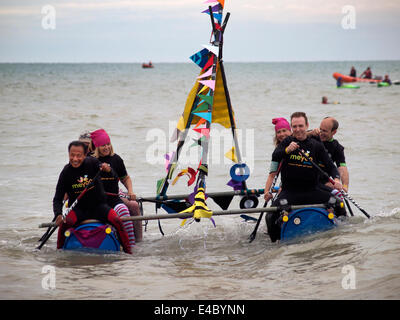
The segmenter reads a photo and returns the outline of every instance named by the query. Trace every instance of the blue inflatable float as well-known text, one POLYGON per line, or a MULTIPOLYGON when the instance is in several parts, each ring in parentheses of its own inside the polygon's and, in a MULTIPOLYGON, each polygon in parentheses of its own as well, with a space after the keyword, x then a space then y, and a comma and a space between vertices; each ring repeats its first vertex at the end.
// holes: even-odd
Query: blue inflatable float
POLYGON ((336 222, 335 215, 322 208, 313 208, 304 208, 292 211, 289 214, 283 221, 281 227, 281 241, 288 241, 300 237, 312 234, 319 232, 326 231, 333 228, 337 226, 336 222))
POLYGON ((82 224, 75 228, 68 229, 65 233, 66 239, 63 248, 65 250, 97 251, 100 252, 115 252, 120 251, 120 244, 112 227, 108 225, 98 222, 93 222, 91 223, 86 223, 82 224))

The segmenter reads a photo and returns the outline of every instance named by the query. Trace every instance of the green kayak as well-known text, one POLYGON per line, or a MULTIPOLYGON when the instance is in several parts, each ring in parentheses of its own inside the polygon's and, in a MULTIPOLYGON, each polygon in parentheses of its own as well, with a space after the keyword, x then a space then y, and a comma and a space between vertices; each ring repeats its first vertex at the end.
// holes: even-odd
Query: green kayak
POLYGON ((360 88, 360 86, 353 84, 341 84, 343 85, 336 87, 339 88, 345 88, 352 89, 356 89, 360 88))

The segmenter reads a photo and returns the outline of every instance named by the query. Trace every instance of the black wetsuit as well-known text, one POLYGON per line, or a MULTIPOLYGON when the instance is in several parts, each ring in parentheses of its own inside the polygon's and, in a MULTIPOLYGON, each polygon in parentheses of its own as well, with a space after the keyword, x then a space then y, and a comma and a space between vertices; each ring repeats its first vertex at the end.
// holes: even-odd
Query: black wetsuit
MULTIPOLYGON (((53 211, 55 216, 62 214, 63 201, 65 193, 67 193, 69 205, 72 205, 80 194, 88 185, 92 183, 86 192, 78 202, 74 208, 79 222, 90 218, 97 219, 105 221, 110 208, 106 204, 106 198, 103 186, 99 179, 93 180, 93 179, 100 169, 100 163, 96 158, 90 157, 86 157, 83 162, 78 168, 74 168, 71 164, 66 164, 59 176, 53 201, 53 211)), ((100 177, 109 177, 115 175, 113 171, 110 173, 102 172, 100 177)))
MULTIPOLYGON (((116 213, 107 203, 103 185, 99 178, 94 179, 100 168, 100 163, 98 159, 91 157, 86 157, 81 165, 77 168, 72 167, 69 163, 65 166, 60 174, 53 200, 53 209, 55 216, 62 214, 63 200, 66 192, 68 196, 69 205, 72 205, 77 198, 88 185, 89 187, 84 195, 79 200, 76 206, 67 215, 65 223, 61 224, 58 232, 57 247, 59 249, 63 247, 65 240, 65 231, 69 228, 74 226, 87 219, 97 219, 105 223, 110 222, 117 231, 117 233, 125 252, 131 253, 128 236, 120 219, 116 213)), ((112 168, 110 173, 101 171, 100 177, 107 177, 116 176, 112 168)))
MULTIPOLYGON (((331 139, 330 141, 326 141, 322 142, 327 152, 329 156, 336 166, 338 168, 341 166, 346 166, 346 162, 344 152, 344 147, 335 139, 331 139)), ((325 184, 328 180, 326 178, 322 177, 321 178, 321 183, 325 184)), ((321 142, 321 141, 318 135, 318 137, 313 136, 312 138, 320 142, 321 142)))
MULTIPOLYGON (((320 203, 328 202, 331 196, 330 191, 319 189, 320 179, 320 172, 303 156, 296 150, 291 153, 287 154, 285 150, 292 141, 296 142, 299 146, 310 158, 313 162, 317 164, 333 178, 339 178, 339 172, 326 151, 322 143, 310 138, 300 141, 290 135, 277 146, 272 155, 271 172, 275 171, 278 164, 282 161, 281 174, 282 189, 277 198, 272 204, 279 207, 281 199, 286 199, 289 205, 294 205, 320 203)), ((279 211, 265 215, 270 237, 273 242, 280 238, 280 227, 276 222, 280 215, 279 211)))
MULTIPOLYGON (((98 158, 101 163, 108 163, 111 167, 115 173, 115 175, 101 178, 106 192, 115 194, 119 194, 119 181, 125 179, 128 175, 127 171, 122 158, 119 155, 115 154, 112 156, 107 156, 98 158)), ((113 208, 118 204, 123 204, 123 202, 119 196, 107 195, 107 203, 113 208)))

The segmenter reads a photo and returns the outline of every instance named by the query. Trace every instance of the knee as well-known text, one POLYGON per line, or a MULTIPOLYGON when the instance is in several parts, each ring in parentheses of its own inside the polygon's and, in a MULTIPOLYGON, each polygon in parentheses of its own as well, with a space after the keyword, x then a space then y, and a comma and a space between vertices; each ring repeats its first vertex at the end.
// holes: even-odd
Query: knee
POLYGON ((116 224, 118 225, 122 225, 122 222, 119 217, 117 213, 111 208, 108 212, 107 216, 107 220, 114 225, 116 224))
POLYGON ((140 211, 138 202, 136 201, 130 200, 132 201, 127 201, 127 203, 126 204, 132 216, 133 215, 140 215, 140 211))

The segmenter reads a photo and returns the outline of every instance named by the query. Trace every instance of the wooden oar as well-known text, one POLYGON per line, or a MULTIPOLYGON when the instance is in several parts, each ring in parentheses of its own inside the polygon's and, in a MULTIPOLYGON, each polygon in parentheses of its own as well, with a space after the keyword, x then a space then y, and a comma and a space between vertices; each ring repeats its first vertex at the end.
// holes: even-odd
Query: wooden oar
MULTIPOLYGON (((299 153, 303 156, 316 168, 328 179, 330 183, 335 184, 335 181, 323 170, 308 157, 303 150, 299 149, 299 153)), ((367 218, 370 218, 370 216, 358 203, 343 190, 339 190, 342 195, 353 203, 367 218)))
MULTIPOLYGON (((136 221, 151 220, 170 219, 174 219, 178 218, 181 219, 185 219, 193 217, 193 213, 177 213, 173 214, 158 214, 139 216, 122 217, 120 221, 136 221)), ((268 207, 264 208, 238 209, 230 210, 214 211, 212 216, 219 216, 241 214, 250 214, 264 212, 273 212, 279 210, 279 207, 268 207)), ((289 206, 289 210, 295 210, 309 207, 316 208, 325 208, 327 204, 311 204, 309 205, 295 205, 289 206)), ((54 223, 43 223, 39 225, 39 228, 44 228, 54 226, 54 223)))

